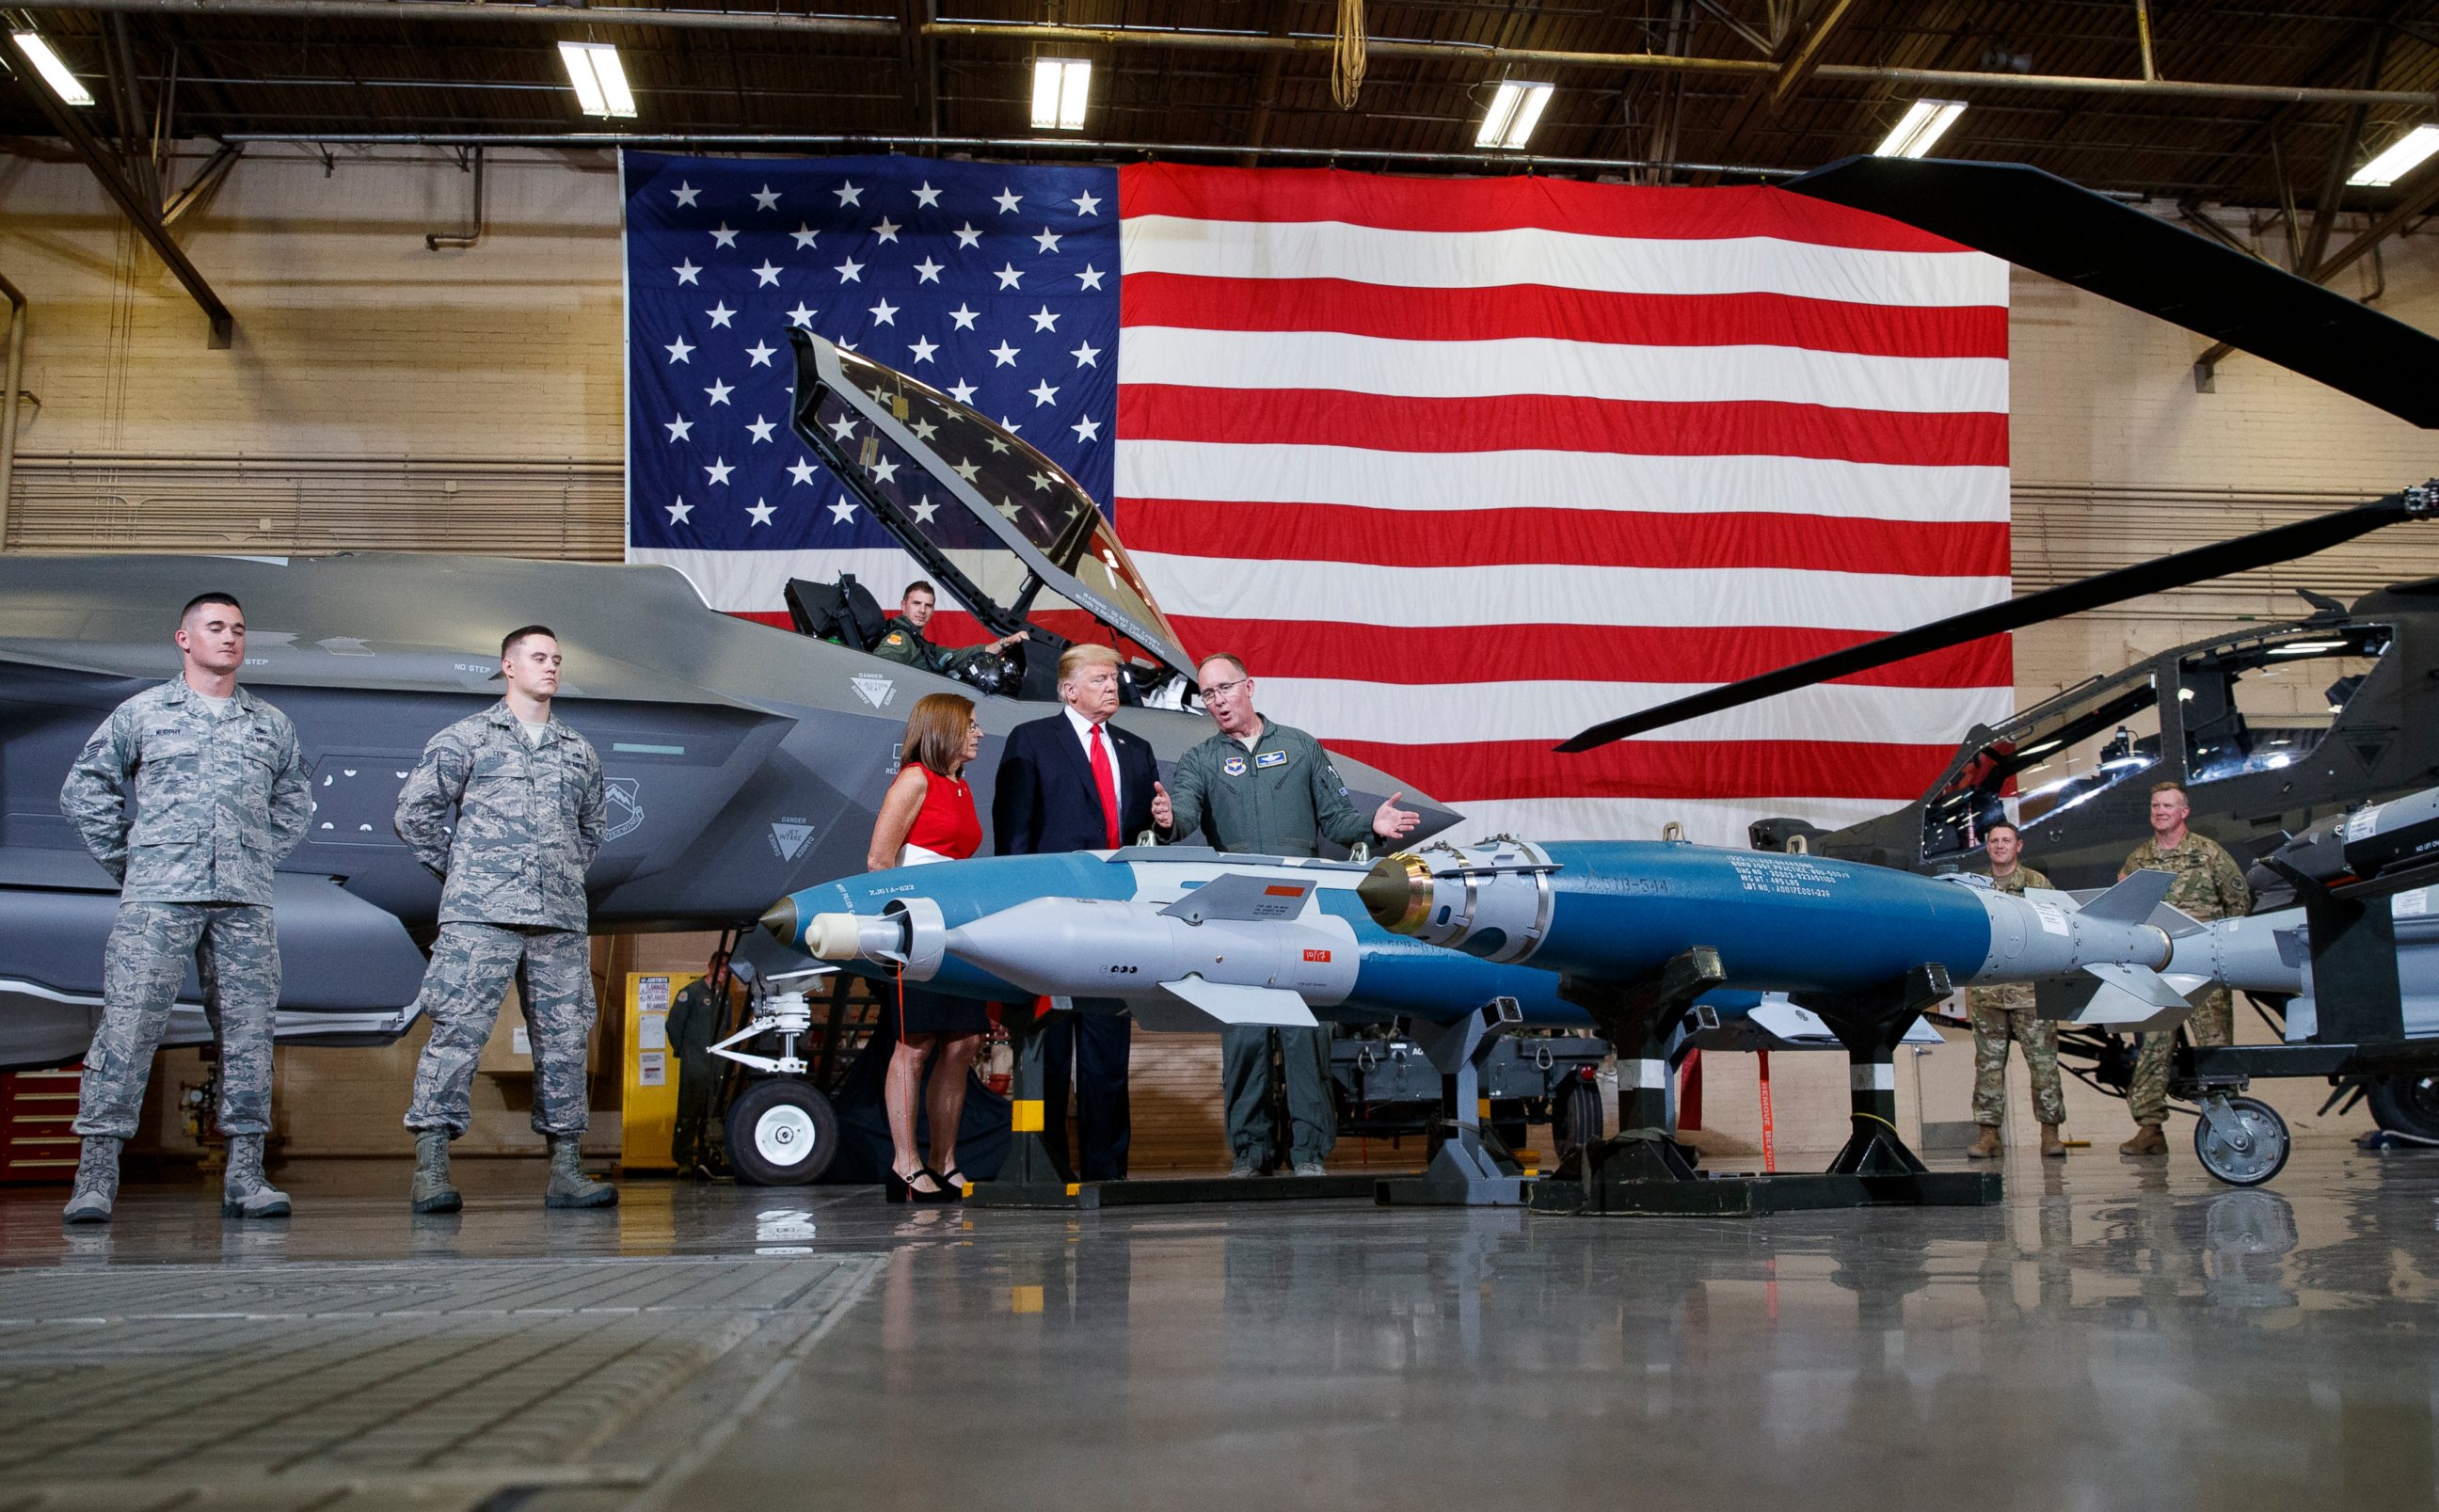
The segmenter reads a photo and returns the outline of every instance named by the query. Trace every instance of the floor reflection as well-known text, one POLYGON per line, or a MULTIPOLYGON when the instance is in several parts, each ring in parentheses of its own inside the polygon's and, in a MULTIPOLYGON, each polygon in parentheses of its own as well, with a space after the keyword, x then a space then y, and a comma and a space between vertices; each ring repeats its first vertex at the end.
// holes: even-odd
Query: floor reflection
POLYGON ((62 1232, 53 1193, 0 1195, 0 1247, 12 1266, 277 1265, 345 1258, 453 1261, 520 1255, 877 1255, 873 1286, 699 1476, 685 1500, 738 1496, 810 1473, 895 1501, 969 1496, 1007 1506, 1069 1506, 1054 1491, 1089 1473, 1095 1500, 1239 1499, 1335 1506, 1577 1497, 1664 1485, 1703 1503, 1763 1499, 1832 1507, 1967 1498, 2021 1505, 2430 1505, 2439 1372, 2439 1155, 2303 1148, 2272 1189, 2228 1189, 2179 1159, 2162 1168, 2099 1156, 2009 1165, 2010 1199, 2000 1208, 1786 1215, 1762 1220, 1541 1218, 1519 1211, 1379 1209, 1352 1202, 1068 1214, 888 1208, 871 1192, 631 1182, 612 1213, 546 1214, 523 1165, 470 1170, 466 1212, 436 1219, 404 1213, 401 1165, 297 1171, 298 1216, 287 1225, 223 1225, 199 1187, 134 1187, 112 1229, 62 1232))

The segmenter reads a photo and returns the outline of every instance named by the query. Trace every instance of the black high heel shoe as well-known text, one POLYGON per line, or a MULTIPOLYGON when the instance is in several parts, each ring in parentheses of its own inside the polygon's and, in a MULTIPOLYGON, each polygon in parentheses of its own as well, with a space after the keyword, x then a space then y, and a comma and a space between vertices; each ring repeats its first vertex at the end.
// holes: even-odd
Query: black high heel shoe
POLYGON ((958 1167, 952 1166, 947 1173, 935 1173, 935 1180, 956 1199, 962 1201, 970 1183, 958 1167))
POLYGON ((948 1189, 946 1183, 927 1166, 921 1166, 910 1177, 900 1177, 892 1170, 885 1175, 883 1185, 885 1201, 890 1203, 937 1204, 960 1201, 960 1194, 948 1189), (935 1184, 935 1189, 928 1191, 914 1187, 913 1181, 929 1176, 935 1184))

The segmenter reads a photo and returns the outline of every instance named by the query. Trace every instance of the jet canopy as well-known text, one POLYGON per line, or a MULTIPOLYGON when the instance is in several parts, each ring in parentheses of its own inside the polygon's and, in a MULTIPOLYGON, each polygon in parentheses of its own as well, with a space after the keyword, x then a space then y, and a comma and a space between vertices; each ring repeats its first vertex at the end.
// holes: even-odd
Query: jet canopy
POLYGON ((1138 686, 1175 675, 1191 682, 1194 666, 1108 520, 1073 476, 1017 436, 937 389, 806 331, 790 331, 798 360, 793 428, 943 587, 997 634, 1035 627, 1064 640, 1110 642, 1138 662, 1138 686))

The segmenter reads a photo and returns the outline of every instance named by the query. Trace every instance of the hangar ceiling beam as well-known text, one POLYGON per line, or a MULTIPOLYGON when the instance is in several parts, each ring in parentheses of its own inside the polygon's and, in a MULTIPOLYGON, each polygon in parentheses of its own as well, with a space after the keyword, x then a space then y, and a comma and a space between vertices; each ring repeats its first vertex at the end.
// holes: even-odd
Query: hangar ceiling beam
MULTIPOLYGON (((421 20, 708 29, 850 36, 895 42, 902 27, 895 18, 810 16, 783 12, 537 4, 523 0, 58 0, 40 9, 62 11, 131 11, 205 17, 219 14, 343 20, 421 20)), ((2281 104, 2373 105, 2422 110, 2439 108, 2439 93, 2030 74, 1824 63, 1810 77, 1900 85, 2253 100, 2281 104)), ((1129 27, 1080 27, 1015 22, 940 20, 923 24, 926 37, 1004 41, 1016 44, 1070 43, 1253 52, 1330 53, 1335 37, 1129 27)), ((1772 60, 1478 46, 1455 44, 1373 38, 1366 44, 1371 55, 1604 70, 1652 69, 1777 79, 1784 65, 1772 60)))
MULTIPOLYGON (((2439 108, 2439 92, 2250 84, 1822 63, 1811 72, 1814 78, 1907 85, 2127 95, 2165 98, 2245 99, 2275 103, 2392 106, 2421 110, 2439 108)), ((926 27, 934 36, 998 40, 1020 44, 1066 43, 1155 46, 1215 51, 1329 53, 1333 38, 1312 34, 1281 38, 1250 32, 945 20, 926 27)), ((1607 70, 1644 69, 1777 78, 1783 65, 1769 60, 1479 46, 1460 44, 1373 39, 1366 44, 1370 55, 1607 70)), ((129 0, 94 0, 112 5, 129 0)))
POLYGON ((149 200, 130 179, 115 152, 92 133, 76 115, 76 108, 63 104, 49 89, 17 75, 20 85, 86 166, 105 191, 208 318, 207 347, 223 350, 233 343, 233 314, 167 229, 158 200, 149 200))
MULTIPOLYGON (((2383 240, 2439 205, 2439 174, 2430 174, 2421 187, 2412 193, 2348 243, 2305 275, 2315 283, 2325 285, 2335 276, 2375 250, 2383 240)), ((2195 363, 2195 383, 2199 392, 2213 392, 2215 366, 2235 349, 2224 341, 2211 347, 2195 363)))
POLYGON ((777 12, 529 3, 524 0, 61 0, 34 8, 57 11, 147 12, 206 19, 218 15, 331 20, 429 20, 448 23, 496 22, 545 25, 801 33, 894 38, 900 28, 898 21, 882 18, 810 16, 777 12))
MULTIPOLYGON (((716 151, 831 149, 923 149, 1077 152, 1095 155, 1235 155, 1247 151, 1242 143, 1188 143, 1052 137, 918 136, 890 133, 231 133, 221 138, 231 145, 289 144, 314 146, 519 147, 546 150, 640 148, 716 151)), ((1774 181, 1797 177, 1799 169, 1748 165, 1629 157, 1582 156, 1491 151, 1453 151, 1279 146, 1261 149, 1265 156, 1319 161, 1495 166, 1504 170, 1561 168, 1625 172, 1654 169, 1774 181)))
MULTIPOLYGON (((2368 107, 2357 105, 2348 111, 2343 128, 2332 152, 2315 205, 2312 220, 2296 261, 2300 268, 2317 268, 2323 259, 2367 122, 2368 107)), ((2363 86, 2377 84, 2386 59, 2387 30, 2375 30, 2368 44, 2361 78, 2363 86)))
POLYGON ((1820 68, 1823 51, 1831 37, 1855 8, 1855 0, 1831 0, 1798 43, 1780 69, 1772 90, 1771 102, 1773 109, 1784 106, 1820 68))

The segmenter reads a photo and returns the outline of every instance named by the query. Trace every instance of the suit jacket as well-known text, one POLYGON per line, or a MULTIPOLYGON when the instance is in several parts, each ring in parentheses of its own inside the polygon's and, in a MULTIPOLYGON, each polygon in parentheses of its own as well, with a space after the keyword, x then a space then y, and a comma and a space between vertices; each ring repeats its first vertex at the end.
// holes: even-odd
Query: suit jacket
MULTIPOLYGON (((1025 723, 1011 731, 998 766, 993 804, 994 853, 1003 856, 1105 848, 1108 843, 1100 795, 1086 754, 1063 710, 1053 717, 1025 723)), ((1159 771, 1149 743, 1112 722, 1102 726, 1115 759, 1120 791, 1122 845, 1130 845, 1151 825, 1152 792, 1159 771)))

